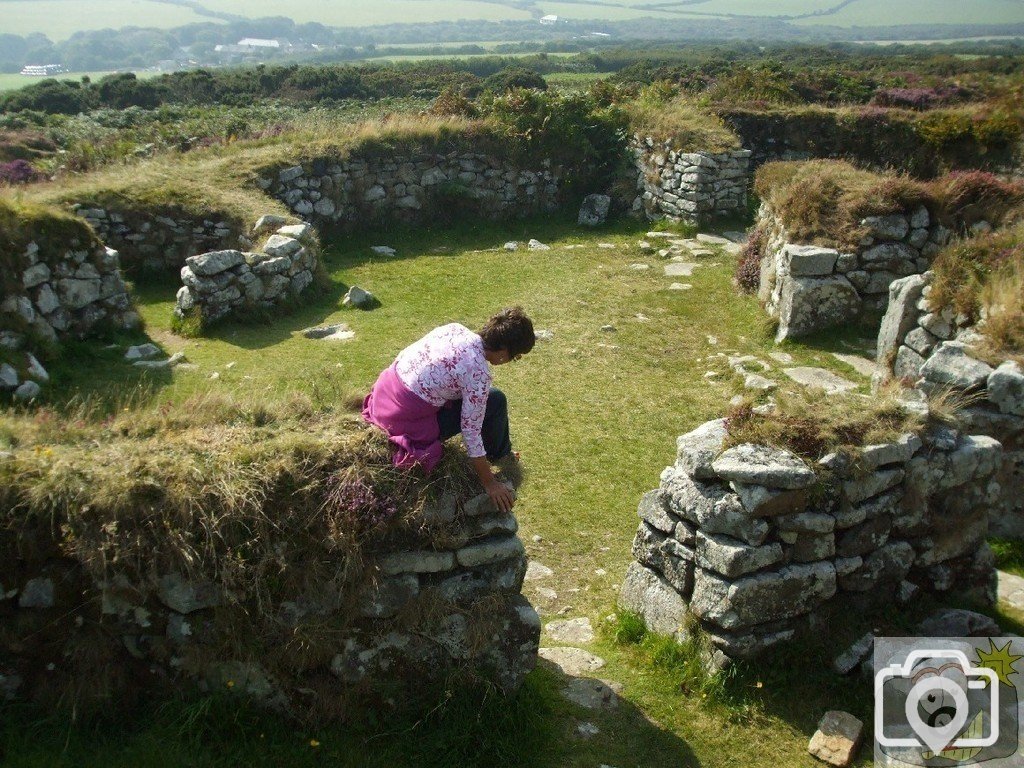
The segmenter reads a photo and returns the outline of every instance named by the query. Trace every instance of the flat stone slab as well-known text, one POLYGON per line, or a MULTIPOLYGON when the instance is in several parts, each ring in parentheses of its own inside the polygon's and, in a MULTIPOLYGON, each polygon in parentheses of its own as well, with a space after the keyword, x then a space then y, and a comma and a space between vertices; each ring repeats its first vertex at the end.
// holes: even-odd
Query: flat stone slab
POLYGON ((1024 578, 1004 571, 998 571, 998 600, 1018 610, 1024 611, 1024 578))
POLYGON ((554 571, 548 567, 536 561, 531 560, 528 564, 525 576, 525 581, 537 581, 548 578, 554 575, 554 571))
POLYGON ((732 243, 733 241, 724 236, 704 233, 698 233, 696 239, 700 242, 715 245, 727 245, 732 243))
POLYGON ((845 768, 853 763, 861 743, 863 732, 863 723, 851 714, 841 711, 829 711, 824 714, 815 733, 809 743, 808 753, 829 765, 845 768))
POLYGON ((557 642, 569 644, 584 644, 593 642, 595 635, 589 618, 582 617, 571 619, 559 620, 550 622, 545 628, 549 636, 557 642))
POLYGON ((825 369, 812 367, 794 367, 792 368, 784 368, 783 371, 789 378, 805 387, 822 390, 828 394, 838 394, 856 389, 858 385, 825 369))
POLYGON ((538 655, 556 666, 565 674, 571 676, 581 676, 590 675, 605 666, 605 660, 585 650, 573 647, 549 647, 539 649, 538 655))
POLYGON ((615 682, 584 678, 572 678, 566 686, 561 691, 563 697, 569 701, 587 709, 597 710, 614 708, 618 706, 619 696, 622 690, 621 684, 615 682))
POLYGON ((797 456, 786 450, 747 443, 730 449, 721 454, 712 464, 712 468, 718 476, 728 480, 774 488, 793 489, 801 489, 810 486, 815 480, 814 472, 797 456))
POLYGON ((355 332, 349 328, 348 324, 336 324, 332 325, 309 328, 302 331, 303 336, 314 340, 345 341, 355 338, 355 332))
POLYGON ((881 369, 875 361, 860 356, 840 353, 831 353, 834 358, 853 367, 860 375, 870 378, 881 369))
POLYGON ((690 284, 686 284, 677 282, 673 282, 668 288, 668 290, 677 291, 683 291, 690 290, 694 287, 690 284))
POLYGON ((664 274, 668 277, 692 277, 693 270, 701 265, 689 262, 677 262, 664 265, 664 274))

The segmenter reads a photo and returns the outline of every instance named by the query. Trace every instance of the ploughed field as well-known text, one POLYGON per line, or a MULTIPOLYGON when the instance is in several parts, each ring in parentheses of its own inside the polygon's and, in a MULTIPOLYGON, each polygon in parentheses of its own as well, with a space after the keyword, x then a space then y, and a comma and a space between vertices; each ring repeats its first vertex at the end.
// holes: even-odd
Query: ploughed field
MULTIPOLYGON (((520 303, 549 336, 521 361, 495 369, 495 384, 509 395, 514 445, 521 452, 528 475, 515 510, 530 558, 552 571, 523 588, 545 621, 588 618, 597 635, 592 639, 559 640, 546 630, 541 646, 578 645, 608 662, 592 676, 622 684, 618 706, 589 710, 562 699, 558 676, 544 666, 532 674, 518 700, 462 711, 453 705, 425 723, 395 729, 383 722, 367 746, 367 734, 334 729, 302 734, 269 716, 237 715, 210 705, 144 710, 131 725, 84 728, 42 723, 30 712, 0 728, 0 753, 12 766, 101 764, 112 765, 431 765, 451 762, 551 766, 643 765, 766 766, 814 765, 805 745, 825 709, 845 708, 865 718, 871 693, 865 681, 837 678, 827 666, 842 647, 805 648, 757 667, 736 668, 717 684, 694 685, 693 659, 670 644, 644 639, 614 616, 618 587, 629 561, 638 500, 674 458, 676 436, 726 412, 730 398, 744 391, 744 378, 729 365, 729 356, 753 355, 771 367, 760 373, 785 389, 797 386, 784 376, 756 298, 740 295, 732 285, 734 258, 719 245, 703 246, 689 259, 691 276, 665 274, 668 260, 638 247, 641 240, 665 247, 638 222, 589 231, 550 219, 506 224, 396 231, 385 234, 327 237, 324 260, 332 286, 297 311, 264 324, 217 326, 204 338, 185 340, 170 333, 176 282, 141 282, 135 290, 149 338, 169 353, 184 352, 189 364, 167 373, 143 373, 122 359, 126 343, 72 346, 52 369, 55 391, 102 399, 116 392, 178 403, 208 391, 282 402, 297 390, 338 406, 365 392, 401 348, 435 326, 455 320, 475 328, 501 307, 520 303), (382 304, 371 312, 341 308, 341 298, 351 284, 371 291, 382 304), (349 341, 313 340, 301 334, 307 327, 345 322, 356 335, 349 341), (396 256, 376 255, 373 245, 391 245, 396 256), (551 246, 549 250, 527 250, 531 237, 551 246)), ((827 339, 784 346, 792 365, 826 368, 868 390, 868 379, 831 353, 865 354, 871 335, 855 328, 827 339)))

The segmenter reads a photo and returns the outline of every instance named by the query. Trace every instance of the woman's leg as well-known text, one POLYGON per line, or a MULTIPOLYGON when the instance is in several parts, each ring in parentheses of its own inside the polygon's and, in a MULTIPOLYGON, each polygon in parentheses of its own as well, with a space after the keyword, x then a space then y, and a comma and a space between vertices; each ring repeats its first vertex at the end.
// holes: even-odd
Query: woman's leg
MULTIPOLYGON (((493 387, 489 392, 481 434, 487 457, 492 463, 512 452, 508 415, 507 398, 501 390, 493 387)), ((440 409, 437 414, 441 441, 447 440, 461 432, 461 410, 462 400, 450 402, 440 409)))

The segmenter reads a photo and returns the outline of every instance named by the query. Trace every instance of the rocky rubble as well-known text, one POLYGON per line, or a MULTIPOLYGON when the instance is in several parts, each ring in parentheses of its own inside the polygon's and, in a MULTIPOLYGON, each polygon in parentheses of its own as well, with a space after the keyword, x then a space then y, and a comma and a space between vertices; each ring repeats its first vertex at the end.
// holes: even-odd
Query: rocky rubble
POLYGON ((688 613, 696 617, 716 647, 730 657, 749 658, 778 643, 787 641, 830 604, 865 605, 893 600, 920 589, 932 593, 958 592, 991 603, 994 599, 994 559, 986 543, 988 506, 999 491, 995 478, 1002 464, 1002 446, 990 437, 954 433, 950 442, 909 433, 891 443, 861 447, 851 461, 837 454, 826 456, 814 467, 786 450, 747 444, 724 450, 726 423, 719 419, 678 438, 676 464, 664 470, 659 488, 643 496, 638 511, 641 520, 633 545, 634 562, 630 565, 621 591, 620 604, 644 617, 652 631, 683 635, 688 613))
POLYGON ((637 185, 640 195, 634 200, 633 211, 645 213, 649 219, 668 218, 700 223, 741 211, 746 205, 747 191, 750 181, 750 150, 737 150, 721 153, 686 153, 673 150, 671 142, 659 143, 648 137, 635 136, 632 145, 638 171, 637 185))
MULTIPOLYGON (((188 257, 181 271, 182 286, 177 293, 175 315, 182 319, 198 314, 205 325, 238 311, 275 308, 298 296, 314 283, 314 275, 319 267, 319 249, 310 224, 281 227, 267 239, 259 251, 220 250, 188 257)), ((267 225, 265 216, 256 226, 256 231, 267 225)))

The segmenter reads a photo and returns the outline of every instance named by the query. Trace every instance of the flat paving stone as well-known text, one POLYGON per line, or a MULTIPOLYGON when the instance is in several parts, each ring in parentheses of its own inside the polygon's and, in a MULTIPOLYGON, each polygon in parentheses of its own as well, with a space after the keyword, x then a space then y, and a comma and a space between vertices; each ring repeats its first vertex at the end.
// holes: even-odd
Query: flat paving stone
POLYGON ((812 389, 819 389, 824 391, 828 394, 840 394, 857 388, 858 385, 825 369, 810 367, 796 367, 792 368, 784 368, 783 372, 791 379, 801 385, 812 389))
POLYGON ((547 634, 555 641, 568 644, 584 644, 592 642, 595 636, 590 620, 586 617, 560 620, 550 622, 545 628, 547 634))
POLYGON ((669 263, 664 266, 664 275, 670 277, 692 277, 693 270, 701 265, 695 263, 685 262, 669 263))
POLYGON ((1018 610, 1024 611, 1024 578, 1004 571, 997 571, 998 583, 997 592, 999 601, 1005 603, 1018 610))
POLYGON ((593 710, 617 708, 623 687, 620 683, 595 679, 583 678, 572 678, 561 692, 564 698, 582 707, 593 710))
POLYGON ((690 290, 694 287, 690 284, 675 282, 668 287, 668 290, 679 291, 683 291, 690 290))
POLYGON ((575 676, 590 675, 605 666, 605 660, 585 650, 573 647, 548 647, 539 649, 539 656, 555 665, 566 675, 575 676))
POLYGON ((876 362, 867 358, 856 355, 837 353, 832 353, 834 358, 849 365, 862 375, 869 378, 881 369, 876 362))
POLYGON ((356 333, 345 324, 337 324, 335 325, 324 326, 305 329, 302 333, 306 338, 318 340, 335 341, 345 341, 353 339, 356 333))

